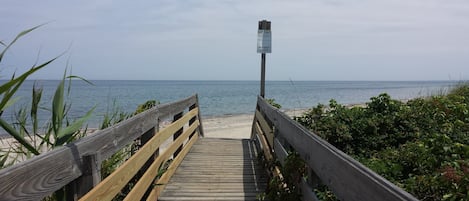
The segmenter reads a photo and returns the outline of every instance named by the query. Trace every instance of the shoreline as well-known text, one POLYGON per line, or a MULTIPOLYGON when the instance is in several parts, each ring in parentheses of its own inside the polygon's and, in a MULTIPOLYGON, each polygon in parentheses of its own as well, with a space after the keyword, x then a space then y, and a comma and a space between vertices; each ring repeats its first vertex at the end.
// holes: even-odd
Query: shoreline
MULTIPOLYGON (((220 118, 235 116, 244 115, 254 115, 255 110, 253 110, 246 113, 231 113, 212 115, 204 115, 202 110, 201 113, 203 119, 220 118)), ((312 108, 313 107, 317 106, 317 105, 306 108, 292 108, 294 109, 289 108, 285 109, 282 108, 279 110, 285 113, 286 113, 302 111, 306 111, 312 108)), ((352 105, 361 105, 365 103, 359 103, 357 104, 350 104, 352 105)), ((345 104, 348 105, 350 105, 349 104, 345 104)))
MULTIPOLYGON (((205 137, 236 138, 249 138, 251 133, 251 129, 252 123, 254 116, 254 112, 250 113, 238 114, 230 114, 210 116, 202 116, 202 123, 205 135, 205 137)), ((281 111, 285 113, 291 117, 300 115, 309 109, 288 109, 282 110, 281 111)), ((0 148, 4 149, 13 138, 9 135, 5 133, 0 135, 0 148)), ((87 128, 91 130, 96 128, 87 128)))
MULTIPOLYGON (((218 115, 210 115, 204 116, 202 110, 202 123, 205 134, 205 137, 238 138, 249 138, 250 136, 251 128, 254 115, 254 111, 247 113, 226 114, 218 115)), ((316 106, 312 106, 308 108, 280 109, 280 111, 286 114, 292 118, 301 115, 305 112, 316 106)), ((0 149, 5 147, 3 141, 8 141, 13 138, 6 133, 0 133, 0 149)), ((355 103, 353 104, 343 104, 348 107, 363 106, 366 104, 364 103, 355 103)), ((92 126, 88 127, 88 130, 92 130, 94 131, 98 130, 97 125, 100 123, 92 123, 97 126, 92 126)), ((160 126, 164 127, 171 122, 165 122, 160 126)))
MULTIPOLYGON (((228 138, 249 138, 250 136, 251 128, 254 115, 254 111, 247 113, 224 114, 220 115, 210 115, 204 116, 202 110, 202 123, 205 134, 205 137, 210 137, 217 138, 215 137, 228 138)), ((308 108, 280 109, 280 111, 286 114, 292 118, 301 115, 317 105, 308 108)), ((5 143, 1 141, 8 141, 13 138, 11 136, 5 133, 0 133, 0 149, 5 148, 5 143)), ((355 103, 351 104, 344 104, 344 106, 349 107, 363 107, 367 103, 355 103)), ((92 126, 87 129, 95 131, 98 130, 97 127, 92 126)), ((171 122, 166 122, 161 125, 163 127, 171 122)), ((99 123, 94 123, 94 125, 99 125, 99 123)), ((409 101, 407 99, 400 101, 409 101)))
MULTIPOLYGON (((205 133, 205 137, 237 138, 249 138, 250 136, 251 128, 254 115, 254 111, 247 113, 232 114, 214 115, 210 115, 204 116, 203 113, 201 118, 203 127, 205 133), (243 134, 248 133, 250 134, 243 134)), ((283 112, 292 118, 294 116, 298 116, 309 110, 311 108, 296 108, 294 109, 280 109, 281 112, 283 112)), ((3 141, 8 141, 13 138, 6 133, 0 133, 0 149, 5 147, 3 141)), ((87 129, 95 131, 98 130, 97 127, 92 126, 87 129)), ((161 126, 164 127, 171 122, 164 122, 161 126)), ((353 105, 364 105, 362 104, 350 104, 353 105)), ((93 124, 97 125, 100 123, 95 123, 93 124)))

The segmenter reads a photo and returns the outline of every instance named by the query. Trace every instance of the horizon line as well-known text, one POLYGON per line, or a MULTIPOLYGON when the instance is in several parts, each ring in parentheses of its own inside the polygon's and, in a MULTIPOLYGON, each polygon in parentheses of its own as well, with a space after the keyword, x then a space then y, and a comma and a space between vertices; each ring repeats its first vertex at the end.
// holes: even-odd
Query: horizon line
MULTIPOLYGON (((266 82, 302 82, 316 82, 314 81, 321 82, 465 82, 469 81, 469 80, 452 80, 448 79, 426 80, 295 80, 290 79, 286 80, 266 80, 266 82)), ((94 81, 233 81, 237 82, 241 81, 252 82, 260 82, 260 80, 245 80, 239 79, 241 80, 230 79, 226 80, 216 79, 211 80, 209 79, 194 79, 196 80, 182 79, 178 80, 174 79, 87 79, 85 80, 94 81)), ((28 81, 59 81, 62 79, 25 79, 28 81)), ((8 81, 11 79, 0 79, 0 81, 8 81)))

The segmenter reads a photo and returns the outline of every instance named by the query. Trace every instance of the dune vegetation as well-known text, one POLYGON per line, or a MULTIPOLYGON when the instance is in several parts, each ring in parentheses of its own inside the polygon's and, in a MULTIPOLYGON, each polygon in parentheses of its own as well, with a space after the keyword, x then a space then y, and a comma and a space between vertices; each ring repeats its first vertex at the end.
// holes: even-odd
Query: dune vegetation
MULTIPOLYGON (((363 107, 347 107, 331 100, 328 107, 320 104, 294 119, 330 143, 359 161, 366 166, 418 198, 422 200, 469 200, 469 84, 461 84, 452 88, 448 93, 415 99, 405 102, 393 99, 385 93, 373 98, 363 107)), ((335 198, 329 192, 320 192, 320 196, 326 200, 335 198)))
MULTIPOLYGON (((30 105, 20 105, 12 117, 4 117, 3 112, 10 107, 18 103, 19 97, 15 97, 16 92, 31 75, 49 65, 61 56, 59 56, 37 65, 35 65, 25 72, 18 76, 12 75, 10 79, 3 81, 0 85, 0 126, 13 140, 3 139, 8 141, 7 147, 0 147, 0 169, 10 166, 28 159, 32 157, 72 142, 88 134, 87 127, 87 121, 92 115, 94 108, 90 108, 82 117, 72 119, 68 113, 71 107, 70 98, 72 79, 79 79, 92 85, 92 83, 83 78, 72 75, 67 75, 66 69, 63 77, 59 81, 51 101, 45 101, 53 103, 49 106, 44 106, 42 96, 44 90, 40 87, 34 85, 31 91, 30 101, 30 105), (39 121, 38 114, 40 110, 48 111, 49 115, 48 121, 44 123, 39 121)), ((150 100, 138 106, 134 113, 125 113, 114 104, 111 111, 106 113, 100 126, 100 130, 109 127, 159 104, 157 100, 150 100)), ((102 162, 101 174, 104 179, 140 148, 138 143, 134 142, 102 162)), ((19 33, 13 41, 7 44, 0 41, 0 45, 4 47, 0 54, 0 65, 7 51, 20 39, 41 26, 40 25, 19 33)), ((65 200, 67 190, 66 186, 43 200, 65 200)), ((132 181, 115 200, 120 200, 122 195, 129 191, 133 185, 132 181)))

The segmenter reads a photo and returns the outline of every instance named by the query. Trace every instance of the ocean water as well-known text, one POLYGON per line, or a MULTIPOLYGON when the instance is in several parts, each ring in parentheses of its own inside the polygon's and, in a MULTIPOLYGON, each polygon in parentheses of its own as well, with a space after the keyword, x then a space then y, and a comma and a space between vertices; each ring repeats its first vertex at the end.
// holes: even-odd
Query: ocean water
MULTIPOLYGON (((153 99, 164 103, 174 101, 198 93, 201 111, 203 117, 253 113, 255 108, 257 95, 259 94, 259 81, 126 81, 94 80, 92 85, 79 80, 73 80, 71 86, 70 94, 68 100, 71 105, 69 113, 71 118, 76 118, 82 116, 91 108, 95 107, 94 115, 89 122, 89 127, 96 127, 102 120, 105 113, 115 108, 128 112, 133 112, 138 105, 153 99)), ((370 97, 376 96, 382 93, 387 93, 396 99, 408 99, 445 92, 450 87, 458 83, 453 81, 344 81, 266 81, 266 98, 273 98, 285 109, 301 109, 313 107, 320 103, 327 104, 331 98, 343 104, 362 103, 369 101, 370 97)), ((59 81, 49 80, 43 81, 26 81, 16 95, 21 98, 16 104, 4 112, 2 117, 8 120, 13 119, 16 111, 23 106, 29 106, 32 88, 34 83, 44 89, 41 106, 46 109, 41 110, 39 118, 45 123, 51 115, 47 108, 51 108, 51 100, 59 81)))

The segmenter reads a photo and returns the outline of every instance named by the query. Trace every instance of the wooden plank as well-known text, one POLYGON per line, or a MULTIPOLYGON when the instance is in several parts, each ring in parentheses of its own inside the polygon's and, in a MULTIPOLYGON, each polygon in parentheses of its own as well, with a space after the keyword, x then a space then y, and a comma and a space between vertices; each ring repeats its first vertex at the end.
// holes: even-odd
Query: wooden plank
MULTIPOLYGON (((183 133, 184 127, 180 127, 180 129, 175 132, 173 136, 173 141, 177 140, 178 137, 183 133)), ((177 121, 179 119, 183 116, 183 112, 180 112, 173 116, 173 122, 177 121)), ((173 157, 174 159, 182 149, 182 145, 174 152, 173 157)), ((192 118, 195 118, 195 116, 188 120, 190 121, 187 122, 190 122, 192 118)))
POLYGON ((128 194, 124 200, 124 201, 131 200, 141 200, 141 199, 158 174, 160 165, 168 159, 176 150, 179 146, 183 144, 184 140, 190 136, 199 126, 199 122, 197 119, 186 132, 176 141, 161 155, 152 163, 148 170, 143 175, 141 178, 128 194))
MULTIPOLYGON (((199 119, 200 124, 198 128, 198 132, 200 136, 204 137, 205 133, 204 132, 204 127, 202 123, 202 115, 200 111, 200 108, 199 110, 198 114, 197 119, 199 119)), ((196 93, 195 97, 197 101, 196 103, 196 107, 199 108, 199 99, 197 94, 196 93)))
MULTIPOLYGON (((183 193, 183 192, 198 191, 202 193, 204 192, 221 191, 230 192, 228 191, 235 192, 244 192, 251 191, 249 192, 255 191, 259 192, 263 190, 268 186, 266 180, 264 179, 253 180, 252 182, 241 181, 235 182, 224 182, 222 177, 220 180, 209 182, 200 182, 191 178, 185 181, 184 180, 174 181, 171 179, 170 183, 166 186, 164 191, 160 197, 166 197, 166 192, 177 191, 183 193)), ((176 176, 178 173, 176 171, 176 176)))
POLYGON ((128 182, 154 153, 159 147, 167 138, 169 136, 171 136, 182 127, 193 117, 197 115, 197 110, 193 110, 184 116, 161 131, 157 134, 151 139, 134 155, 130 158, 116 170, 99 184, 88 193, 80 199, 81 201, 100 200, 112 200, 121 190, 128 182))
MULTIPOLYGON (((197 181, 172 182, 171 180, 171 185, 167 185, 165 188, 165 191, 169 190, 173 190, 178 189, 176 190, 194 189, 198 189, 219 190, 230 190, 234 189, 239 190, 248 190, 244 187, 248 184, 242 183, 227 183, 223 182, 217 183, 215 187, 210 185, 201 185, 201 183, 197 181)), ((261 184, 257 184, 258 185, 263 188, 267 187, 267 183, 263 183, 261 184)), ((252 184, 250 184, 249 187, 256 186, 256 184, 252 184)), ((261 189, 256 189, 259 190, 261 189)))
POLYGON ((195 94, 189 97, 175 102, 163 104, 160 104, 153 108, 155 109, 158 114, 159 119, 164 119, 172 117, 176 114, 179 113, 197 102, 198 102, 197 94, 195 94))
MULTIPOLYGON (((203 138, 204 134, 203 126, 202 123, 201 112, 199 109, 198 115, 197 119, 198 117, 200 125, 198 128, 198 130, 199 136, 200 134, 203 138)), ((195 94, 195 101, 196 99, 195 105, 194 103, 195 108, 199 108, 199 103, 198 94, 195 94)))
POLYGON ((256 196, 263 192, 267 185, 267 177, 264 170, 256 163, 257 159, 254 155, 253 143, 249 140, 239 140, 213 139, 203 138, 196 143, 178 168, 168 184, 165 187, 164 192, 157 199, 162 201, 173 200, 256 200, 256 196), (212 153, 221 153, 231 153, 237 156, 234 158, 229 156, 225 158, 219 156, 213 157, 209 155, 212 153), (228 151, 223 149, 225 143, 230 144, 231 147, 228 151), (194 153, 196 149, 204 151, 194 153), (231 143, 235 141, 240 143, 231 143))
POLYGON ((163 175, 157 182, 157 186, 154 189, 149 196, 147 200, 157 200, 157 198, 161 193, 169 180, 176 170, 179 165, 187 154, 192 146, 197 140, 199 136, 200 135, 196 134, 190 140, 183 148, 179 155, 173 160, 167 170, 163 175))
POLYGON ((272 155, 270 146, 269 146, 264 134, 263 133, 259 125, 256 123, 255 125, 256 131, 258 134, 259 140, 260 138, 260 143, 261 143, 264 154, 266 160, 269 161, 273 160, 273 156, 272 155))
MULTIPOLYGON (((301 199, 305 201, 319 201, 316 195, 313 190, 306 182, 302 177, 299 186, 300 187, 302 196, 301 199)), ((285 165, 285 160, 288 156, 288 153, 282 145, 278 139, 275 139, 274 146, 275 154, 280 162, 280 164, 285 165)))
POLYGON ((232 196, 222 195, 218 194, 219 197, 215 196, 206 196, 194 197, 190 195, 188 195, 185 197, 168 197, 163 200, 166 201, 257 201, 256 195, 246 196, 232 196))
MULTIPOLYGON (((158 119, 156 122, 156 125, 149 130, 147 131, 139 138, 140 140, 139 148, 141 147, 149 141, 157 132, 156 133, 156 128, 159 124, 158 119)), ((142 166, 142 167, 137 175, 138 178, 140 178, 142 174, 146 171, 153 161, 153 158, 157 156, 157 154, 158 150, 155 150, 155 152, 151 158, 146 162, 144 166, 142 166)))
POLYGON ((303 201, 319 201, 319 200, 313 190, 307 183, 304 178, 301 178, 299 188, 300 186, 301 190, 302 197, 301 197, 303 201))
POLYGON ((96 153, 104 159, 108 158, 117 151, 121 149, 152 128, 158 123, 158 119, 162 119, 167 118, 185 109, 197 101, 195 95, 185 99, 169 103, 158 105, 135 116, 129 119, 117 124, 112 127, 99 131, 94 134, 81 139, 76 142, 80 155, 87 155, 96 153))
POLYGON ((262 130, 264 135, 266 136, 267 142, 268 142, 270 147, 273 147, 274 132, 273 131, 272 126, 269 125, 261 113, 257 110, 256 110, 255 114, 255 118, 259 124, 262 130))
POLYGON ((249 139, 251 139, 254 146, 254 150, 256 150, 256 158, 259 154, 259 152, 262 148, 260 144, 260 139, 258 134, 256 134, 255 127, 256 127, 255 123, 253 123, 252 130, 251 138, 249 139))
MULTIPOLYGON (((228 178, 222 177, 218 178, 212 177, 205 177, 203 178, 194 178, 202 185, 204 185, 204 183, 210 184, 211 183, 216 183, 224 179, 230 179, 229 182, 225 182, 228 183, 253 183, 260 182, 265 183, 267 182, 267 178, 255 178, 251 177, 247 178, 228 178)), ((188 180, 189 179, 195 179, 193 178, 175 178, 171 180, 177 182, 183 182, 188 180)))
MULTIPOLYGON (((318 201, 318 199, 312 188, 306 183, 304 179, 301 179, 299 186, 301 188, 302 196, 302 200, 311 201, 318 201)), ((288 156, 288 153, 281 144, 278 140, 279 139, 274 139, 274 148, 277 158, 282 166, 286 165, 285 164, 285 160, 288 156)))
MULTIPOLYGON (((251 128, 251 132, 250 139, 252 140, 254 140, 258 137, 254 136, 256 135, 255 127, 255 124, 257 121, 255 116, 254 115, 253 121, 251 125, 252 125, 251 128)), ((256 110, 257 112, 257 109, 256 110)))
POLYGON ((243 192, 254 193, 259 194, 259 190, 254 188, 255 189, 243 189, 245 188, 243 183, 237 186, 237 187, 233 185, 227 186, 224 188, 211 188, 206 186, 208 185, 200 185, 200 182, 199 185, 198 184, 196 188, 187 188, 186 184, 181 183, 181 186, 177 187, 172 187, 170 188, 166 187, 165 192, 166 193, 176 193, 180 191, 180 190, 184 190, 184 192, 193 194, 214 193, 236 193, 243 192))
POLYGON ((65 146, 53 150, 45 154, 34 157, 26 162, 20 163, 0 170, 0 179, 1 183, 0 188, 0 200, 4 201, 17 200, 40 200, 46 196, 61 188, 65 185, 82 175, 79 158, 76 153, 76 148, 69 146, 65 146))
POLYGON ((282 145, 278 140, 279 139, 274 139, 274 149, 275 155, 282 166, 285 164, 285 159, 287 158, 288 154, 287 152, 282 145))
MULTIPOLYGON (((231 197, 238 197, 242 198, 247 197, 255 197, 260 193, 256 192, 248 192, 250 193, 242 192, 223 192, 219 193, 215 192, 206 192, 196 197, 210 197, 214 198, 231 197)), ((175 194, 181 197, 191 197, 195 198, 194 193, 192 192, 184 193, 186 192, 177 192, 173 194, 175 194)), ((168 197, 173 196, 173 195, 169 194, 168 197)))
POLYGON ((319 177, 326 185, 330 187, 338 198, 342 200, 361 200, 365 201, 380 200, 417 200, 416 198, 375 173, 352 158, 328 143, 316 135, 311 133, 305 128, 265 102, 261 97, 258 97, 258 106, 260 111, 265 114, 278 130, 280 136, 286 140, 296 150, 309 166, 319 177))
POLYGON ((196 116, 197 116, 198 110, 195 110, 191 111, 181 118, 173 123, 166 127, 157 134, 156 134, 154 138, 152 139, 154 143, 158 143, 158 147, 175 133, 181 128, 192 118, 196 116))

